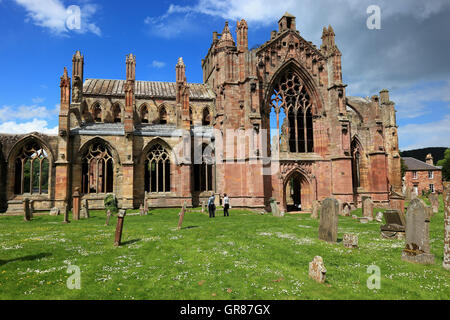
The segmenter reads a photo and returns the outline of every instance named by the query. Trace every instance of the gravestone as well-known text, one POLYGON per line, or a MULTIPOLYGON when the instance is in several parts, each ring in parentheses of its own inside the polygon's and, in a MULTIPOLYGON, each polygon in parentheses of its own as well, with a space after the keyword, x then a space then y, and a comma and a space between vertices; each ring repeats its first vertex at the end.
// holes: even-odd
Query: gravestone
POLYGON ((62 214, 64 215, 64 219, 63 223, 66 224, 70 223, 69 216, 69 212, 67 204, 64 204, 62 210, 62 214))
POLYGON ((343 206, 342 215, 348 217, 346 216, 350 216, 351 212, 351 208, 349 204, 348 203, 344 203, 343 206))
POLYGON ((60 209, 56 207, 55 207, 51 209, 50 212, 50 216, 59 216, 60 214, 60 209))
POLYGON ((30 209, 30 214, 31 220, 34 216, 34 210, 35 212, 34 208, 35 200, 30 200, 30 207, 29 205, 30 209))
POLYGON ((126 210, 119 210, 117 223, 116 228, 115 237, 115 241, 114 245, 116 246, 120 246, 121 244, 122 233, 123 231, 124 219, 126 214, 126 210))
POLYGON ((206 210, 206 203, 203 199, 202 203, 202 207, 201 211, 203 214, 206 210))
POLYGON ((144 216, 144 208, 142 204, 141 203, 139 210, 140 216, 144 216))
POLYGON ((107 211, 107 215, 106 219, 105 226, 109 226, 109 223, 111 215, 111 211, 109 208, 107 211))
POLYGON ((179 214, 179 220, 177 229, 180 230, 182 226, 183 220, 184 222, 184 218, 186 211, 186 205, 187 207, 186 201, 185 201, 181 210, 179 214))
POLYGON ((326 279, 326 273, 327 271, 324 265, 322 257, 318 256, 316 256, 313 260, 313 261, 309 263, 309 277, 320 283, 324 283, 326 279))
POLYGON ((431 204, 432 210, 433 215, 437 213, 438 213, 439 209, 439 195, 436 193, 431 193, 429 196, 429 200, 431 204))
POLYGON ((376 219, 374 219, 378 222, 383 222, 383 214, 382 212, 378 212, 376 215, 376 219))
POLYGON ((78 220, 80 219, 80 195, 79 188, 75 188, 72 199, 73 203, 72 204, 72 208, 73 220, 77 221, 78 220))
POLYGON ((277 200, 271 200, 270 203, 270 205, 273 216, 278 217, 283 217, 284 215, 280 210, 276 201, 277 200))
POLYGON ((418 197, 418 193, 413 190, 411 190, 411 200, 413 200, 417 198, 418 197))
POLYGON ((344 234, 343 243, 344 247, 353 249, 354 248, 358 248, 358 236, 353 234, 344 234))
POLYGON ((395 210, 386 210, 383 214, 386 224, 380 227, 382 237, 388 239, 402 239, 405 237, 406 225, 406 220, 404 215, 401 211, 395 210))
POLYGON ((362 198, 362 207, 363 217, 369 218, 368 219, 369 221, 373 221, 373 219, 374 205, 370 197, 364 196, 362 198))
POLYGON ((443 195, 444 205, 444 248, 443 267, 448 270, 450 270, 450 182, 444 182, 444 191, 443 195))
POLYGON ((28 198, 24 198, 26 199, 23 199, 23 203, 24 217, 24 221, 28 222, 32 220, 30 205, 30 200, 28 198))
POLYGON ((149 209, 148 200, 149 199, 145 198, 144 203, 143 213, 144 215, 148 215, 149 213, 149 209))
POLYGON ((313 200, 312 209, 311 218, 314 219, 318 219, 319 216, 320 202, 316 200, 314 202, 313 200))
POLYGON ((327 198, 322 202, 320 218, 319 233, 319 239, 329 242, 333 242, 333 243, 337 241, 338 217, 339 208, 339 204, 337 200, 333 198, 327 198))
POLYGON ((415 263, 426 264, 434 264, 434 255, 430 253, 429 232, 429 227, 430 217, 425 205, 421 199, 413 199, 408 207, 406 217, 406 245, 402 255, 402 260, 415 263))
POLYGON ((88 201, 87 199, 83 199, 82 201, 81 210, 81 218, 85 219, 89 219, 90 218, 89 209, 88 201))

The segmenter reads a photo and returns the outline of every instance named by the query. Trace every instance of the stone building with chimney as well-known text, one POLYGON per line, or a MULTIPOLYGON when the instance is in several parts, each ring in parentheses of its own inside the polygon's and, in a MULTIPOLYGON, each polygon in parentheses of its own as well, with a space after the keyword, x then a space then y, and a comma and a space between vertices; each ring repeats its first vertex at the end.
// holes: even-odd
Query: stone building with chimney
POLYGON ((442 167, 434 166, 434 160, 431 154, 428 154, 425 162, 419 160, 411 157, 405 157, 403 158, 406 168, 406 172, 404 178, 404 188, 421 196, 423 192, 429 192, 443 194, 443 184, 442 167))
POLYGON ((0 211, 19 212, 24 198, 32 199, 36 210, 71 207, 72 195, 77 189, 92 208, 102 208, 104 196, 114 192, 121 208, 138 208, 146 199, 151 207, 178 207, 185 202, 190 206, 197 206, 212 193, 219 195, 228 194, 233 207, 266 208, 273 197, 284 210, 309 210, 313 201, 333 197, 358 207, 362 196, 369 196, 380 205, 388 205, 392 194, 402 191, 395 106, 386 89, 368 98, 346 96, 346 84, 342 82, 341 52, 335 41, 335 34, 331 26, 323 29, 322 44, 318 47, 304 39, 296 28, 296 18, 287 13, 278 21, 278 31, 273 31, 265 44, 251 50, 248 45, 248 27, 245 20, 237 21, 235 39, 226 23, 222 33, 214 32, 210 48, 202 61, 203 83, 188 83, 182 58, 176 63, 175 82, 140 81, 136 79, 136 57, 131 54, 126 57, 126 77, 122 80, 84 78, 85 57, 78 51, 73 55, 71 76, 65 67, 60 83, 61 97, 58 135, 53 136, 36 133, 21 135, 0 135, 0 211))

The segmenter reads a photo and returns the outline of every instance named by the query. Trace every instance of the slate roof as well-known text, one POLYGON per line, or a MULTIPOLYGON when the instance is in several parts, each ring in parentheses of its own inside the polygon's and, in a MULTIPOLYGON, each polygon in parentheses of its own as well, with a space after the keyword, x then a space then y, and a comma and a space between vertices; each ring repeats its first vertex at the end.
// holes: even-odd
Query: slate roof
POLYGON ((435 171, 442 170, 442 168, 436 166, 430 165, 424 162, 411 157, 404 157, 403 159, 408 171, 435 171))
MULTIPOLYGON (((135 81, 135 95, 139 98, 153 98, 176 99, 176 82, 139 81, 135 81)), ((125 96, 124 87, 126 80, 94 79, 86 79, 83 86, 83 91, 84 95, 107 96, 115 96, 120 97, 125 96)), ((205 84, 189 83, 190 91, 190 99, 197 100, 214 100, 215 95, 211 89, 205 84)))
MULTIPOLYGON (((71 130, 71 135, 85 135, 122 136, 125 134, 124 129, 124 124, 120 123, 94 123, 90 124, 87 124, 71 130)), ((168 124, 164 125, 154 124, 136 124, 135 129, 133 134, 137 136, 148 136, 171 137, 183 137, 183 129, 177 129, 176 125, 168 124)), ((198 127, 193 127, 190 131, 191 136, 209 138, 213 138, 213 128, 208 126, 202 126, 198 127)))

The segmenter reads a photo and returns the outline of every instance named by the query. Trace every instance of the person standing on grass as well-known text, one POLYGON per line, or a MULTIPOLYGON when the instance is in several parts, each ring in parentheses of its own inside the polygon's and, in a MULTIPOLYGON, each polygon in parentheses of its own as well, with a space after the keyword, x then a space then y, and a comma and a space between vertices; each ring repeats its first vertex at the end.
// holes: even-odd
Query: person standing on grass
POLYGON ((213 192, 212 194, 208 201, 208 205, 209 217, 211 218, 215 218, 215 197, 213 192))
POLYGON ((224 208, 224 217, 229 217, 229 199, 227 195, 228 194, 224 194, 224 200, 223 198, 224 208))

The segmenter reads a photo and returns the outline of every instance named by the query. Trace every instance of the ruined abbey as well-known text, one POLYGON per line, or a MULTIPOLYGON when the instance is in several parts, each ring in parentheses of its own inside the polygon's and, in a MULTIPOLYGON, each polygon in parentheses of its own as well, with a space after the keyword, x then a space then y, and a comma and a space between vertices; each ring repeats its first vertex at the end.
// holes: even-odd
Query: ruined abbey
POLYGON ((60 83, 61 96, 58 134, 53 136, 39 133, 20 135, 0 134, 0 212, 22 212, 22 203, 25 198, 32 200, 34 210, 47 211, 55 207, 62 209, 71 207, 73 193, 78 192, 89 201, 90 208, 103 208, 103 200, 107 194, 114 193, 122 209, 138 208, 146 199, 150 207, 179 207, 185 202, 190 206, 197 206, 212 194, 221 195, 228 193, 232 207, 267 208, 274 198, 285 211, 310 210, 313 201, 333 197, 352 206, 360 206, 362 197, 369 196, 380 206, 388 205, 402 190, 395 106, 386 89, 369 98, 346 96, 346 84, 342 82, 341 53, 335 41, 335 33, 331 27, 324 28, 320 48, 304 39, 296 28, 296 18, 287 13, 278 21, 278 31, 273 31, 263 45, 251 50, 248 45, 248 27, 245 20, 237 21, 235 38, 226 23, 221 34, 213 32, 211 47, 202 61, 203 84, 189 83, 185 75, 185 65, 181 57, 176 64, 176 82, 136 81, 136 58, 132 53, 126 57, 126 75, 123 80, 91 79, 84 78, 84 57, 79 51, 73 56, 71 75, 65 68, 60 83))

